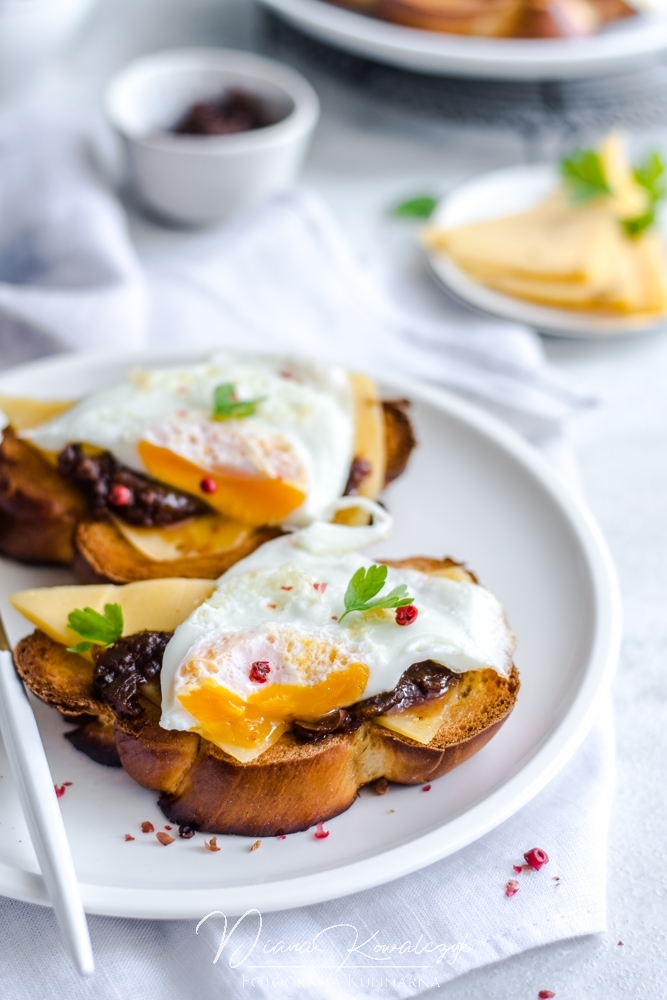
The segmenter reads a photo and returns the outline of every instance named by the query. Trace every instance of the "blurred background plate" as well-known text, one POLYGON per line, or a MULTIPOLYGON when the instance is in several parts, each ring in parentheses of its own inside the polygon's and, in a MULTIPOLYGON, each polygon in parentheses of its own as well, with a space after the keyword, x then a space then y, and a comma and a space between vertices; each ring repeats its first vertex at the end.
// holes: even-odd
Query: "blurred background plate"
MULTIPOLYGON (((486 313, 533 327, 542 332, 570 338, 587 339, 644 334, 664 328, 667 324, 667 315, 655 318, 595 315, 590 312, 554 308, 515 298, 485 286, 469 275, 444 253, 426 251, 426 255, 432 274, 455 298, 486 313)), ((556 166, 537 164, 519 166, 484 174, 459 186, 438 204, 428 223, 441 228, 452 228, 528 210, 541 201, 558 182, 556 166)))
POLYGON ((667 48, 667 14, 644 14, 616 23, 597 35, 575 39, 504 39, 449 35, 391 24, 316 0, 259 0, 265 5, 302 30, 322 40, 356 54, 424 73, 511 79, 564 79, 608 74, 656 61, 667 48))

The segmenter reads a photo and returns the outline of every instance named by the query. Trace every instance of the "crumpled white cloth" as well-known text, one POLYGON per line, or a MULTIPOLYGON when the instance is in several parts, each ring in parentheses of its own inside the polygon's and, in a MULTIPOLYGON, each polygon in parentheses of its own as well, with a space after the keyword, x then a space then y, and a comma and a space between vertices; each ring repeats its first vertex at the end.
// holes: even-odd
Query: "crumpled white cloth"
POLYGON ((420 307, 417 295, 407 300, 404 278, 391 268, 372 278, 356 260, 326 206, 314 195, 299 190, 282 196, 230 224, 224 231, 193 238, 185 249, 154 262, 148 271, 152 302, 150 340, 157 344, 230 345, 255 349, 296 349, 362 369, 383 370, 432 381, 473 399, 507 421, 540 447, 559 436, 564 419, 593 402, 589 395, 569 384, 547 364, 539 337, 525 327, 479 317, 443 299, 437 316, 420 307))
MULTIPOLYGON (((180 253, 154 260, 143 277, 127 237, 122 215, 83 157, 78 130, 43 118, 26 128, 18 117, 0 122, 0 176, 10 177, 0 197, 0 362, 7 363, 21 351, 35 354, 65 346, 90 349, 158 344, 301 350, 354 365, 426 378, 474 399, 506 420, 554 457, 566 455, 560 444, 563 421, 593 400, 561 379, 546 363, 538 337, 525 328, 478 318, 451 305, 420 311, 416 295, 408 310, 398 274, 385 271, 383 282, 371 280, 355 260, 328 211, 315 196, 296 192, 280 197, 217 232, 190 238, 180 253)), ((222 930, 219 918, 210 918, 195 935, 195 923, 89 918, 98 967, 93 981, 78 980, 64 953, 51 911, 6 899, 1 901, 0 997, 41 1000, 46 994, 62 1000, 158 1000, 309 997, 336 1000, 360 995, 410 997, 470 969, 549 942, 605 929, 606 840, 613 784, 612 718, 608 706, 586 741, 556 779, 527 806, 493 832, 448 859, 382 887, 329 903, 264 916, 258 946, 240 966, 229 958, 244 952, 227 946, 214 964, 222 930), (540 873, 519 874, 520 892, 508 899, 502 889, 525 850, 538 845, 552 860, 540 873), (376 958, 375 943, 394 948, 392 970, 376 958), (309 943, 321 930, 347 923, 316 938, 323 951, 308 955, 309 943), (270 939, 302 950, 265 952, 270 939), (364 957, 348 949, 374 935, 364 957)), ((238 929, 235 943, 253 939, 252 916, 238 929)))
POLYGON ((70 119, 36 112, 14 112, 4 114, 0 120, 0 364, 4 366, 65 349, 127 349, 141 346, 146 336, 147 298, 142 271, 131 246, 123 212, 102 181, 92 161, 85 129, 70 119))
MULTIPOLYGON (((304 1000, 344 1000, 412 997, 472 969, 547 943, 605 930, 606 841, 614 778, 613 725, 608 704, 585 742, 563 771, 529 804, 494 831, 445 860, 379 888, 315 906, 264 915, 257 947, 249 950, 260 926, 257 916, 249 915, 226 944, 215 964, 224 925, 221 917, 211 917, 195 934, 196 921, 144 921, 89 917, 96 962, 96 975, 90 980, 79 980, 64 952, 51 910, 9 900, 0 900, 3 947, 0 953, 0 997, 4 1000, 131 1000, 304 1000), (547 851, 551 861, 539 872, 513 874, 512 865, 523 861, 523 852, 537 845, 547 851), (512 898, 504 896, 504 885, 515 877, 521 888, 512 898), (376 951, 376 946, 403 946, 403 951, 376 951), (300 945, 300 952, 285 950, 300 945)), ((533 995, 554 985, 539 978, 533 995)))

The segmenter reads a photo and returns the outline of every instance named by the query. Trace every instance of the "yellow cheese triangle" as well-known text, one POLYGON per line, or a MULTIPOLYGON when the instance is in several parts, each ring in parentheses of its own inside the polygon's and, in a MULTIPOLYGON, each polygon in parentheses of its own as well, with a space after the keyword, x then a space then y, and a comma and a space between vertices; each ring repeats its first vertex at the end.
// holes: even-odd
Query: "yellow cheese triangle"
POLYGON ((607 201, 609 209, 619 218, 631 218, 643 215, 649 209, 649 201, 647 192, 635 179, 627 154, 627 141, 619 132, 612 132, 600 147, 599 155, 604 176, 613 193, 613 197, 607 201))
POLYGON ((353 390, 355 402, 355 430, 354 457, 366 460, 370 467, 370 474, 361 482, 358 494, 375 499, 383 489, 386 467, 385 429, 384 414, 376 382, 367 376, 353 373, 349 377, 353 390))
POLYGON ((609 213, 599 202, 573 208, 564 192, 559 190, 530 211, 454 229, 427 231, 424 237, 426 244, 436 251, 445 251, 466 271, 474 267, 490 272, 577 282, 597 282, 606 269, 607 249, 606 238, 610 228, 609 213))
POLYGON ((246 526, 234 521, 228 520, 216 514, 195 517, 176 526, 165 528, 147 528, 130 526, 119 518, 113 518, 116 528, 134 548, 153 561, 159 562, 199 556, 229 550, 242 543, 246 538, 250 529, 246 526))
POLYGON ((442 697, 391 715, 381 716, 373 720, 377 724, 410 738, 424 745, 430 743, 440 729, 446 715, 451 699, 447 693, 442 697))
POLYGON ((169 578, 120 585, 104 584, 30 589, 16 593, 10 599, 13 606, 35 625, 56 641, 70 647, 81 641, 81 637, 68 628, 67 621, 71 611, 88 607, 102 614, 106 603, 119 603, 123 611, 124 624, 123 635, 129 635, 143 630, 158 631, 172 631, 214 591, 215 581, 195 579, 169 578))
MULTIPOLYGON (((384 414, 377 386, 374 380, 365 375, 350 373, 349 378, 353 390, 355 410, 355 434, 353 458, 362 460, 368 463, 369 473, 359 484, 357 495, 376 499, 383 488, 386 470, 386 447, 384 414)), ((370 518, 369 514, 360 508, 350 508, 337 512, 334 518, 335 523, 354 525, 368 524, 370 518)))
POLYGON ((14 430, 21 431, 34 428, 52 419, 76 405, 75 401, 40 400, 0 394, 0 410, 4 413, 14 430))
POLYGON ((241 763, 248 763, 262 755, 267 750, 280 739, 283 734, 288 728, 286 724, 281 724, 276 726, 269 736, 251 748, 243 747, 216 741, 205 730, 201 729, 196 730, 201 736, 212 742, 226 753, 233 757, 241 763))

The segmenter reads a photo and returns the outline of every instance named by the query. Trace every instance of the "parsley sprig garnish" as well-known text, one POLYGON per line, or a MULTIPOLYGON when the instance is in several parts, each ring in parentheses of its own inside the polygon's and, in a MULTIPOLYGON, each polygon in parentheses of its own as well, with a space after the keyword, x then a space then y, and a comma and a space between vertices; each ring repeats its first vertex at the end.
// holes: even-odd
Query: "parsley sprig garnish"
POLYGON ((103 615, 89 607, 72 611, 68 617, 68 625, 70 629, 82 637, 85 641, 79 642, 76 646, 67 648, 69 652, 78 653, 86 653, 94 646, 100 646, 105 647, 113 644, 121 638, 124 625, 123 611, 120 604, 105 604, 103 615))
MULTIPOLYGON (((607 182, 602 161, 598 153, 593 150, 577 150, 572 156, 561 161, 561 173, 569 189, 573 201, 583 203, 597 197, 614 194, 607 182)), ((634 179, 646 191, 648 204, 645 211, 638 216, 619 220, 627 235, 635 238, 655 224, 657 206, 667 193, 667 180, 665 163, 657 152, 653 151, 647 155, 644 161, 633 170, 634 179)))
POLYGON ((647 155, 643 163, 636 167, 633 172, 635 179, 647 192, 651 201, 656 202, 662 199, 667 192, 667 179, 665 175, 665 163, 657 152, 653 151, 647 155))
POLYGON ((408 595, 405 583, 396 587, 384 597, 373 600, 380 592, 385 585, 388 569, 383 565, 371 565, 367 570, 362 567, 353 575, 348 585, 344 598, 345 612, 339 617, 339 623, 352 611, 364 612, 375 608, 394 609, 413 604, 413 598, 408 595))
POLYGON ((231 383, 223 383, 214 389, 213 419, 221 421, 232 419, 240 419, 253 415, 259 405, 265 397, 249 400, 240 401, 236 399, 235 386, 231 383))
POLYGON ((647 211, 636 217, 622 220, 625 231, 631 237, 636 237, 654 224, 656 220, 657 204, 664 198, 667 191, 667 180, 665 176, 665 165, 659 154, 654 151, 647 155, 643 163, 636 167, 633 172, 636 182, 642 186, 647 193, 648 201, 647 211))
POLYGON ((561 173, 569 189, 573 201, 582 203, 603 195, 610 195, 612 192, 605 177, 602 162, 598 153, 593 150, 577 150, 568 158, 564 158, 561 162, 561 173))
POLYGON ((394 215, 398 217, 425 219, 429 218, 437 204, 437 200, 431 196, 419 196, 403 202, 394 208, 394 215))

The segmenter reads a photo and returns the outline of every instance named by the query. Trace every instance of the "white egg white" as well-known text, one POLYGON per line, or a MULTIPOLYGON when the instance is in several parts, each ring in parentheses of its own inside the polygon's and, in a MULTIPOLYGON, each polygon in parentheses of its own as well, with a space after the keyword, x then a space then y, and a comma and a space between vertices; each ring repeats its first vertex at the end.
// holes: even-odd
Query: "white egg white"
POLYGON ((211 597, 177 628, 165 651, 162 670, 162 727, 169 729, 193 729, 198 722, 177 700, 206 676, 244 699, 258 688, 250 676, 252 663, 259 660, 272 665, 266 684, 311 684, 348 662, 363 663, 370 671, 363 698, 394 689, 405 670, 417 661, 432 660, 456 672, 490 668, 507 677, 511 667, 515 641, 498 600, 482 586, 410 570, 389 568, 382 595, 404 583, 418 610, 418 618, 408 626, 397 625, 394 611, 354 612, 339 622, 344 610, 344 595, 351 577, 359 568, 371 566, 373 561, 355 552, 324 555, 299 546, 300 532, 271 541, 224 573, 211 597), (192 665, 205 651, 205 673, 193 676, 192 665), (314 652, 304 669, 303 652, 309 642, 314 652))
POLYGON ((292 471, 302 479, 307 496, 303 505, 289 517, 288 524, 307 524, 344 491, 353 455, 354 435, 354 399, 347 374, 341 368, 282 357, 229 354, 214 356, 210 362, 135 372, 123 383, 88 396, 70 410, 35 429, 23 432, 23 436, 45 451, 58 452, 69 443, 82 442, 110 451, 120 462, 137 471, 145 471, 137 449, 142 440, 173 450, 206 470, 207 455, 224 466, 245 473, 257 471, 270 476, 292 471), (241 420, 212 421, 214 388, 231 382, 239 400, 261 400, 254 414, 241 420))

